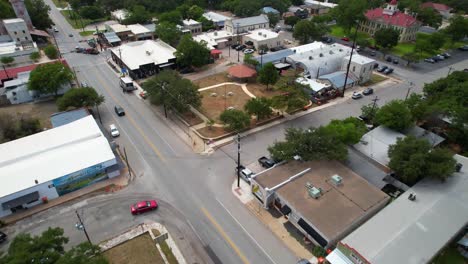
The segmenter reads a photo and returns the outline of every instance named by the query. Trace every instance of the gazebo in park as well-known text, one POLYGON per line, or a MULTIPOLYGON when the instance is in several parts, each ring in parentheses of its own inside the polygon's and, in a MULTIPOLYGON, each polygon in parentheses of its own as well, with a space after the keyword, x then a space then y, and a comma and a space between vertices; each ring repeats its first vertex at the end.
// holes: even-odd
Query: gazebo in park
POLYGON ((228 69, 229 77, 236 80, 243 81, 247 81, 251 80, 256 77, 256 71, 253 69, 245 65, 241 64, 239 64, 228 69))

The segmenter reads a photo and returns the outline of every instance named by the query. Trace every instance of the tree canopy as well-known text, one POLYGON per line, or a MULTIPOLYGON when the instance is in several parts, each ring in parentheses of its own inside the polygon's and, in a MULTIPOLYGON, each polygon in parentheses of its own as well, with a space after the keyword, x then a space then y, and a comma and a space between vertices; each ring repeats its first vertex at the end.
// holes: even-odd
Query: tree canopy
POLYGON ((312 160, 344 160, 347 156, 347 149, 345 144, 334 134, 330 134, 328 130, 323 127, 316 128, 318 129, 303 130, 299 128, 288 128, 285 132, 285 140, 276 142, 271 146, 267 147, 273 159, 278 160, 292 160, 295 155, 299 155, 302 159, 307 161, 312 160))
POLYGON ((123 20, 122 23, 127 25, 130 24, 142 23, 143 24, 151 21, 151 13, 142 5, 134 5, 130 12, 128 17, 123 20))
POLYGON ((384 28, 376 31, 374 35, 375 41, 377 45, 383 48, 388 50, 392 48, 398 44, 399 36, 399 32, 392 28, 384 28))
POLYGON ((413 136, 408 136, 402 139, 398 137, 396 144, 390 146, 388 152, 390 160, 388 166, 397 173, 398 178, 407 184, 412 185, 424 177, 430 177, 443 180, 452 175, 455 169, 456 162, 449 151, 445 149, 435 149, 431 150, 431 146, 427 140, 423 139, 418 139, 413 136))
POLYGON ((41 65, 39 65, 32 71, 31 71, 27 89, 37 91, 44 94, 53 94, 57 95, 58 90, 70 82, 73 78, 73 74, 69 68, 65 66, 61 63, 50 63, 41 65))
POLYGON ((359 142, 362 137, 367 131, 365 124, 360 120, 354 117, 350 117, 343 120, 332 120, 328 125, 324 127, 325 131, 333 135, 345 144, 355 144, 359 142))
POLYGON ((71 107, 73 108, 90 107, 98 106, 103 103, 105 99, 103 95, 99 95, 94 88, 90 87, 83 87, 81 88, 77 88, 68 90, 63 96, 56 101, 59 110, 64 111, 71 107))
POLYGON ((248 100, 244 107, 245 111, 251 115, 256 115, 257 120, 259 120, 268 117, 272 115, 272 111, 271 106, 272 103, 270 99, 263 97, 259 98, 252 98, 248 100))
POLYGON ((167 22, 160 22, 156 27, 155 33, 161 40, 175 47, 177 44, 180 38, 181 33, 179 29, 177 28, 176 24, 174 24, 167 22))
POLYGON ((308 20, 300 20, 294 27, 293 37, 299 40, 301 44, 306 44, 315 39, 316 40, 322 37, 328 30, 327 26, 323 24, 318 24, 312 21, 308 20))
POLYGON ((345 31, 349 33, 352 27, 356 25, 356 21, 364 21, 364 12, 368 9, 367 0, 355 0, 351 1, 347 0, 340 0, 337 7, 332 9, 332 14, 336 17, 337 23, 345 29, 345 31))
POLYGON ((224 111, 223 111, 220 116, 220 120, 227 126, 229 130, 235 131, 239 131, 249 126, 250 122, 250 117, 244 112, 240 110, 232 109, 228 109, 224 111))
POLYGON ((0 60, 2 64, 10 64, 14 62, 14 57, 6 56, 3 57, 2 56, 0 60))
POLYGON ((93 6, 93 5, 91 6, 84 6, 80 8, 79 7, 79 12, 82 17, 85 18, 93 20, 96 19, 103 17, 104 17, 104 13, 102 9, 97 6, 93 6))
POLYGON ((210 52, 206 45, 197 42, 193 40, 191 35, 184 35, 181 39, 177 47, 177 51, 175 53, 176 59, 178 64, 183 67, 200 67, 209 63, 210 59, 210 52))
POLYGON ((13 9, 9 1, 3 0, 1 1, 0 2, 0 19, 4 19, 13 18, 15 17, 15 14, 13 9))
POLYGON ((407 106, 403 101, 399 100, 393 100, 388 103, 380 108, 376 114, 376 121, 380 124, 400 132, 410 127, 413 123, 413 118, 410 111, 407 106))
POLYGON ((143 83, 143 87, 148 93, 152 104, 159 105, 163 105, 164 103, 168 106, 173 108, 177 111, 183 113, 188 111, 190 105, 196 108, 201 105, 201 96, 198 91, 198 87, 194 85, 191 81, 183 78, 175 71, 171 70, 164 70, 157 74, 147 81, 143 83))
POLYGON ((293 27, 300 21, 302 20, 299 17, 295 16, 289 16, 284 19, 284 22, 285 24, 290 26, 293 27))
POLYGON ((14 140, 37 133, 42 131, 39 119, 33 118, 26 116, 20 115, 0 114, 0 143, 2 143, 14 140))
POLYGON ((279 79, 279 75, 278 70, 274 67, 273 63, 265 63, 259 72, 258 81, 263 84, 267 85, 267 89, 269 89, 269 85, 275 84, 279 79))
POLYGON ((438 12, 431 8, 422 8, 417 12, 418 16, 418 20, 419 20, 424 24, 435 28, 439 28, 442 23, 442 17, 438 12))
POLYGON ((50 227, 39 236, 31 236, 30 234, 22 233, 16 236, 11 243, 9 247, 6 255, 0 258, 0 262, 5 264, 28 263, 61 264, 104 264, 108 263, 107 261, 100 253, 99 247, 92 245, 87 242, 78 245, 67 252, 64 250, 64 244, 68 243, 69 239, 63 235, 64 233, 62 228, 50 228, 50 227))
POLYGON ((54 25, 54 23, 51 18, 50 19, 49 13, 51 9, 43 0, 25 0, 25 5, 31 19, 31 21, 35 28, 43 30, 46 30, 54 25))
POLYGON ((309 102, 310 95, 305 91, 306 87, 305 86, 294 81, 286 83, 280 84, 278 90, 282 91, 282 94, 274 96, 272 99, 272 105, 277 109, 281 109, 287 112, 300 109, 307 105, 309 102))
POLYGON ((58 51, 54 45, 50 44, 44 48, 44 52, 49 59, 57 59, 59 55, 58 51))
POLYGON ((456 15, 451 18, 450 19, 450 23, 444 31, 445 31, 447 35, 449 35, 452 41, 457 41, 468 35, 468 19, 467 19, 460 15, 456 15))

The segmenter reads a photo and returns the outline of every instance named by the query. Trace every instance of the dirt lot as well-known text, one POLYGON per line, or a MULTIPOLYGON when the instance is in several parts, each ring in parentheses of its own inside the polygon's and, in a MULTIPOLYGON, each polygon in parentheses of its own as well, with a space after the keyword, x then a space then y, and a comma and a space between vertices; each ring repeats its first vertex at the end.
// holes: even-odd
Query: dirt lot
POLYGON ((268 90, 266 89, 266 85, 263 85, 259 83, 251 83, 247 84, 247 89, 253 94, 257 97, 264 97, 271 98, 277 95, 281 94, 281 91, 274 90, 270 88, 270 90, 268 90))
POLYGON ((218 84, 226 82, 234 82, 229 78, 227 77, 227 73, 218 73, 220 74, 212 75, 195 81, 193 82, 201 88, 202 88, 218 84))
POLYGON ((245 104, 250 98, 247 94, 243 92, 241 86, 235 85, 225 85, 218 87, 202 91, 201 93, 203 96, 202 101, 201 112, 210 119, 212 119, 219 123, 219 117, 222 112, 229 107, 233 107, 238 110, 243 110, 245 104), (213 93, 217 93, 217 96, 209 96, 213 93), (231 92, 234 94, 230 96, 228 94, 231 92))
POLYGON ((203 123, 203 120, 199 117, 190 111, 180 115, 190 126, 192 126, 203 123))
POLYGON ((158 250, 154 242, 149 234, 146 233, 117 246, 103 253, 106 258, 112 264, 163 264, 165 263, 158 250))
POLYGON ((34 103, 30 103, 0 107, 0 114, 4 113, 12 115, 20 119, 22 114, 23 115, 30 117, 39 119, 42 127, 46 128, 50 128, 52 127, 49 119, 52 114, 59 111, 56 106, 55 101, 46 101, 48 102, 34 103))

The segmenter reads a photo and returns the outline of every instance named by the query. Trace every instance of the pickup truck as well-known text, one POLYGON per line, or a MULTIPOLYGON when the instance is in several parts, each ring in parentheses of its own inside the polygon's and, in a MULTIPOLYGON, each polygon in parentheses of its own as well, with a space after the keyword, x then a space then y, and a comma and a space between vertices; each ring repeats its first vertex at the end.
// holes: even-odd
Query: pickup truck
POLYGON ((259 158, 258 161, 262 167, 266 168, 270 168, 274 166, 275 164, 275 162, 271 159, 268 158, 264 156, 263 156, 259 158))

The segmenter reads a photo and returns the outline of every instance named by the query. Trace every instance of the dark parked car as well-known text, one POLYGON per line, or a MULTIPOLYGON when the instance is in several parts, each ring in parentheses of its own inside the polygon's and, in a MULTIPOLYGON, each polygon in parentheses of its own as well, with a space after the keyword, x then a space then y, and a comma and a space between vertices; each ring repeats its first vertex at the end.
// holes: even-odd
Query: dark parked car
POLYGON ((445 58, 449 58, 452 56, 448 53, 447 52, 440 54, 445 58))
POLYGON ((322 42, 327 43, 332 43, 333 41, 334 40, 330 37, 322 37, 322 42))
POLYGON ((240 44, 235 44, 231 45, 231 47, 232 49, 236 49, 239 45, 240 44))
POLYGON ((125 113, 124 109, 120 106, 116 105, 114 108, 115 111, 118 116, 124 116, 125 114, 125 113))
MULTIPOLYGON (((248 183, 250 183, 250 179, 254 174, 250 169, 243 167, 245 166, 240 165, 240 177, 245 181, 248 183)), ((237 175, 237 166, 236 168, 236 177, 237 175)))
POLYGON ((435 56, 431 58, 436 62, 442 61, 443 59, 442 58, 438 56, 435 56))
POLYGON ((7 237, 8 236, 4 233, 0 231, 0 243, 4 242, 5 240, 6 242, 7 237))
POLYGON ((384 72, 388 67, 384 65, 383 65, 379 67, 378 67, 377 71, 380 72, 384 72))
POLYGON ((134 215, 157 209, 158 205, 156 201, 157 200, 150 200, 146 201, 141 201, 135 204, 131 205, 131 213, 134 215))
POLYGON ((395 58, 394 58, 392 62, 395 64, 398 64, 399 62, 399 60, 395 58))
POLYGON ((378 63, 374 63, 373 68, 375 69, 379 67, 379 64, 378 63))
POLYGON ((371 88, 366 88, 362 93, 365 95, 369 95, 373 94, 373 89, 371 88))
POLYGON ((366 117, 368 116, 361 115, 357 117, 359 118, 357 119, 361 120, 366 123, 370 121, 370 118, 366 117))
POLYGON ((281 46, 277 46, 279 47, 274 47, 270 49, 270 51, 275 52, 281 50, 282 50, 285 48, 281 46))
POLYGON ((395 70, 392 68, 387 68, 383 73, 387 75, 393 72, 395 70))
POLYGON ((245 49, 246 47, 246 45, 240 45, 235 48, 237 51, 241 51, 245 49))
POLYGON ((194 72, 193 68, 189 67, 185 68, 180 69, 180 71, 178 71, 182 74, 185 74, 194 72))
POLYGON ((375 56, 376 55, 376 51, 372 50, 370 53, 371 56, 375 56))
POLYGON ((386 61, 388 62, 392 62, 393 58, 392 60, 392 57, 388 56, 387 58, 386 56, 386 61))
POLYGON ((263 156, 259 158, 258 161, 261 165, 262 167, 266 168, 270 168, 274 166, 275 164, 275 162, 271 159, 268 158, 264 156, 263 156))
POLYGON ((423 60, 426 62, 431 63, 432 63, 432 64, 436 62, 434 59, 431 58, 427 58, 423 60))
POLYGON ((458 48, 458 49, 462 51, 468 51, 468 45, 465 45, 458 48))

